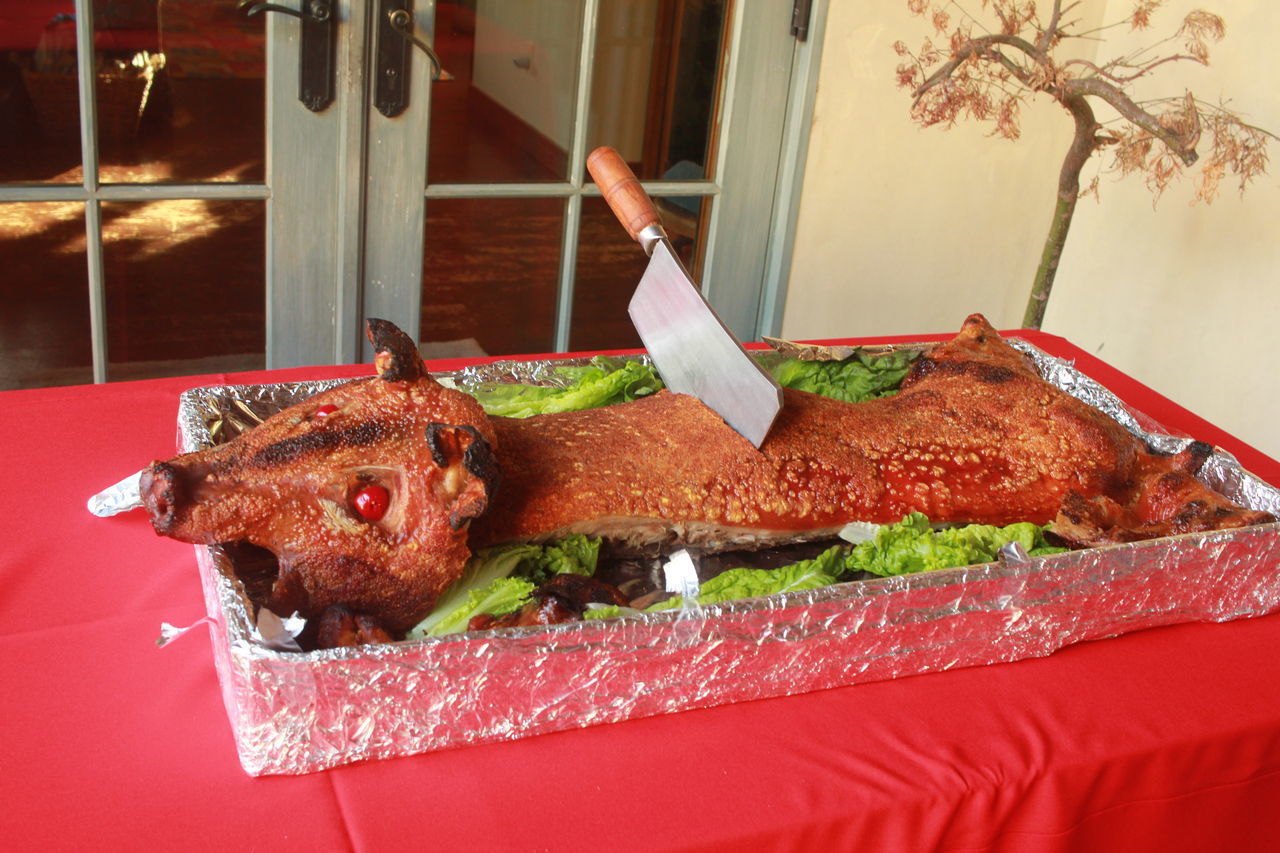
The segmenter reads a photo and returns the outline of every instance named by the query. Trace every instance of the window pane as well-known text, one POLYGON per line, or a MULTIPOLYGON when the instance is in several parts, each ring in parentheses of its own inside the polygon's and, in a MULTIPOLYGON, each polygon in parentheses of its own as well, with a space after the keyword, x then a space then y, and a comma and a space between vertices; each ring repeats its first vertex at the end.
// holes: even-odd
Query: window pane
MULTIPOLYGON (((602 198, 585 198, 583 203, 578 256, 576 265, 570 345, 571 351, 635 348, 643 346, 632 325, 627 310, 631 297, 648 264, 648 259, 639 245, 628 236, 602 198)), ((665 228, 678 255, 697 281, 703 248, 702 223, 710 210, 711 199, 697 197, 655 198, 665 228)))
MULTIPOLYGON (((548 181, 565 179, 572 128, 584 2, 580 0, 474 0, 470 2, 438 2, 436 9, 435 46, 445 69, 454 79, 432 83, 428 182, 449 182, 548 181)), ((416 52, 414 62, 424 58, 416 52)))
POLYGON ((107 330, 108 378, 114 380, 255 369, 265 366, 265 213, 263 201, 174 200, 142 203, 123 202, 103 204, 103 221, 107 330))
POLYGON ((485 353, 499 356, 552 351, 565 203, 562 199, 427 199, 420 341, 428 358, 485 353))
POLYGON ((58 203, 0 203, 0 300, 0 389, 89 383, 93 381, 89 301, 85 249, 84 205, 79 202, 58 203))
POLYGON ((82 182, 75 26, 71 2, 58 4, 36 3, 25 0, 0 0, 0 182, 35 181, 82 182))
POLYGON ((103 182, 263 181, 264 170, 264 15, 246 16, 233 2, 213 3, 192 0, 95 0, 97 107, 101 173, 103 182))
POLYGON ((639 3, 622 0, 601 0, 587 138, 589 150, 605 144, 616 147, 641 179, 701 179, 710 173, 712 128, 724 64, 723 47, 727 0, 649 0, 639 3))

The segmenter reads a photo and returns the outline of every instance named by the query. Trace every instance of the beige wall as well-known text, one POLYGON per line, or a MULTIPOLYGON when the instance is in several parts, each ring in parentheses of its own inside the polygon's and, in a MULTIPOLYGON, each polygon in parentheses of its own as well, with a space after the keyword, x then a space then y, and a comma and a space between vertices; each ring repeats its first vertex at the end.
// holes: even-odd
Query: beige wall
MULTIPOLYGON (((918 42, 925 32, 921 20, 906 13, 904 0, 831 0, 782 332, 792 338, 949 331, 976 310, 1004 329, 1019 325, 1052 208, 1057 171, 1071 133, 1071 122, 1056 104, 1043 99, 1024 110, 1023 137, 1016 144, 986 137, 987 127, 963 123, 949 131, 919 129, 909 121, 909 93, 895 87, 893 41, 918 42)), ((1272 173, 1256 182, 1242 201, 1231 187, 1211 206, 1190 206, 1190 185, 1170 190, 1155 210, 1140 178, 1116 182, 1104 174, 1101 202, 1081 201, 1043 329, 1065 337, 1273 456, 1280 457, 1280 392, 1274 341, 1280 333, 1280 144, 1272 145, 1272 173)), ((1171 30, 1191 8, 1207 7, 1227 20, 1227 38, 1213 50, 1211 68, 1166 66, 1153 76, 1158 94, 1179 94, 1188 87, 1205 99, 1227 98, 1254 123, 1280 133, 1280 71, 1273 46, 1280 29, 1280 2, 1253 0, 1169 0, 1155 23, 1171 30)), ((1078 12, 1096 20, 1122 17, 1132 0, 1084 0, 1078 12)))

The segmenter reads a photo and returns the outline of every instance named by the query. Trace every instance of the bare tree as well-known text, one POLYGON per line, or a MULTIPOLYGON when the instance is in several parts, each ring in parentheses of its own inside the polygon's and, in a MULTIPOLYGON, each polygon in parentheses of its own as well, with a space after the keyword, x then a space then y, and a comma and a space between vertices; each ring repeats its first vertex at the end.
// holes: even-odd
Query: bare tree
POLYGON ((1195 200, 1211 204, 1228 172, 1238 179, 1240 192, 1267 167, 1267 145, 1276 135, 1248 124, 1225 104, 1209 105, 1186 92, 1175 97, 1136 100, 1132 84, 1170 63, 1189 62, 1209 65, 1209 43, 1222 40, 1226 28, 1221 17, 1199 10, 1188 13, 1174 33, 1118 57, 1097 61, 1062 56, 1070 45, 1102 40, 1115 26, 1147 31, 1153 15, 1166 0, 1136 0, 1127 19, 1085 31, 1070 15, 1081 3, 1052 0, 1044 20, 1031 0, 981 0, 980 15, 967 11, 959 0, 905 0, 909 11, 929 19, 941 46, 927 36, 917 51, 898 41, 898 85, 913 90, 912 118, 922 126, 953 126, 963 118, 993 123, 992 134, 1016 141, 1020 134, 1020 109, 1038 92, 1050 96, 1073 117, 1074 135, 1060 169, 1055 208, 1023 321, 1024 327, 1040 328, 1078 198, 1098 191, 1098 178, 1081 192, 1081 172, 1094 153, 1107 146, 1114 152, 1112 167, 1121 175, 1142 173, 1156 200, 1187 169, 1201 160, 1195 200), (1093 106, 1103 102, 1113 115, 1100 123, 1093 106), (1196 149, 1207 139, 1209 155, 1202 159, 1196 149))

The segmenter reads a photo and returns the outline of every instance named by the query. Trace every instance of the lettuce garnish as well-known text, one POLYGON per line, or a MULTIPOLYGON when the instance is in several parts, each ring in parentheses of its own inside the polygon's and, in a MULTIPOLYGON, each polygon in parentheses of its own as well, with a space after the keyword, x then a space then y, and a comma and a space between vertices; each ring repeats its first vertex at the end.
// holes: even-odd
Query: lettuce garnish
POLYGON ((919 353, 909 350, 896 350, 880 355, 871 355, 860 349, 846 359, 835 361, 809 361, 797 359, 784 359, 771 368, 771 373, 781 386, 810 392, 848 402, 860 402, 895 394, 919 353))
POLYGON ((468 562, 463 574, 445 593, 428 616, 405 635, 408 640, 465 631, 472 617, 483 614, 501 616, 513 612, 529 602, 534 589, 559 574, 568 573, 590 576, 595 573, 601 540, 573 533, 549 545, 519 544, 492 547, 476 552, 468 562))
MULTIPOLYGON (((595 408, 633 400, 652 394, 666 386, 653 366, 634 359, 598 356, 583 365, 567 365, 554 368, 555 385, 490 383, 469 389, 489 415, 518 418, 539 414, 595 408)), ((769 369, 782 387, 795 388, 849 402, 861 402, 895 393, 918 353, 908 350, 898 350, 875 356, 858 349, 851 357, 838 361, 805 361, 797 359, 782 359, 769 369)))
POLYGON ((1033 557, 1067 550, 1049 545, 1044 539, 1044 528, 1026 521, 1001 527, 979 524, 933 530, 926 516, 920 513, 911 513, 898 523, 882 526, 874 537, 853 547, 844 561, 847 572, 863 571, 882 576, 898 575, 991 562, 997 559, 999 548, 1016 541, 1033 557))
POLYGON ((496 383, 486 384, 470 391, 489 415, 522 418, 538 414, 595 408, 634 400, 660 390, 664 385, 653 367, 640 361, 598 356, 585 365, 559 366, 553 370, 561 384, 552 386, 496 383))
POLYGON ((520 577, 503 577, 495 579, 485 586, 470 589, 461 603, 451 609, 434 611, 430 616, 407 634, 408 639, 416 639, 426 636, 435 636, 466 631, 472 617, 483 614, 497 617, 511 613, 521 608, 529 599, 536 587, 532 582, 520 577))
MULTIPOLYGON (((1001 527, 977 524, 934 530, 924 514, 911 513, 898 523, 879 526, 874 536, 856 545, 836 545, 814 558, 774 569, 734 568, 707 580, 701 586, 698 603, 707 604, 826 586, 841 582, 860 572, 889 576, 993 562, 1004 545, 1017 541, 1031 556, 1043 556, 1068 550, 1049 545, 1044 538, 1045 528, 1031 523, 1016 523, 1001 527)), ((588 609, 583 617, 592 619, 609 618, 636 612, 613 606, 588 609)), ((676 596, 650 606, 641 612, 656 612, 681 608, 685 603, 683 597, 676 596)))
MULTIPOLYGON (((726 570, 701 584, 698 599, 699 604, 711 604, 733 600, 833 585, 844 572, 843 558, 845 547, 835 545, 815 558, 772 569, 737 568, 726 570)), ((682 596, 676 596, 648 607, 647 612, 681 608, 684 604, 682 596)))
MULTIPOLYGON (((893 576, 997 561, 1000 548, 1016 541, 1032 557, 1066 551, 1045 541, 1045 527, 1026 522, 1000 526, 978 524, 934 529, 923 514, 911 513, 898 523, 879 526, 871 537, 855 545, 837 544, 815 557, 773 569, 732 568, 702 582, 697 602, 703 605, 834 585, 862 572, 883 576, 893 576)), ((514 612, 530 602, 536 588, 562 572, 590 576, 596 571, 601 540, 576 533, 545 545, 521 544, 491 547, 475 553, 459 581, 452 585, 427 617, 405 635, 408 640, 465 631, 472 618, 482 614, 498 617, 514 612)), ((679 595, 637 611, 612 605, 591 607, 582 615, 586 619, 612 618, 628 614, 679 609, 686 603, 679 595)))

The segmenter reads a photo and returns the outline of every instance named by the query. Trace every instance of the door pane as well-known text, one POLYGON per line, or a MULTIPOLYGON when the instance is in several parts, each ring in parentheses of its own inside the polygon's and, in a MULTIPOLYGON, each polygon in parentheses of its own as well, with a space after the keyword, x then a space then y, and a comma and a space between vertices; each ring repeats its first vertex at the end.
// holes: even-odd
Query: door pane
MULTIPOLYGON (((428 182, 519 182, 564 180, 567 175, 567 154, 571 140, 584 4, 582 0, 463 0, 437 3, 435 42, 443 67, 454 79, 432 83, 428 182)), ((413 61, 423 61, 421 53, 413 61)))
POLYGON ((98 130, 102 181, 111 182, 263 181, 264 170, 264 14, 248 18, 233 2, 210 3, 205 0, 94 0, 97 61, 98 130))
POLYGON ((588 150, 606 144, 617 148, 641 179, 698 180, 710 174, 712 128, 724 64, 723 43, 728 0, 601 0, 588 131, 588 150))
POLYGON ((112 380, 255 369, 265 366, 265 209, 260 201, 173 200, 141 203, 123 202, 103 204, 103 227, 107 330, 108 378, 112 380))
POLYGON ((486 353, 495 355, 547 352, 554 348, 555 315, 565 203, 561 198, 534 199, 429 199, 427 203, 420 338, 427 358, 486 353))
MULTIPOLYGON (((575 270, 575 280, 569 349, 576 350, 639 348, 643 346, 630 321, 627 308, 633 293, 648 264, 648 259, 638 244, 630 238, 602 199, 586 198, 583 202, 578 255, 575 270)), ((704 244, 702 224, 710 213, 711 199, 695 197, 655 198, 674 250, 698 282, 701 263, 701 248, 704 244)))
POLYGON ((84 204, 79 202, 0 204, 0 311, 0 389, 89 383, 93 382, 91 333, 87 278, 84 204))
POLYGON ((45 3, 28 0, 0 0, 0 182, 41 181, 78 183, 82 181, 75 25, 72 0, 45 3))

